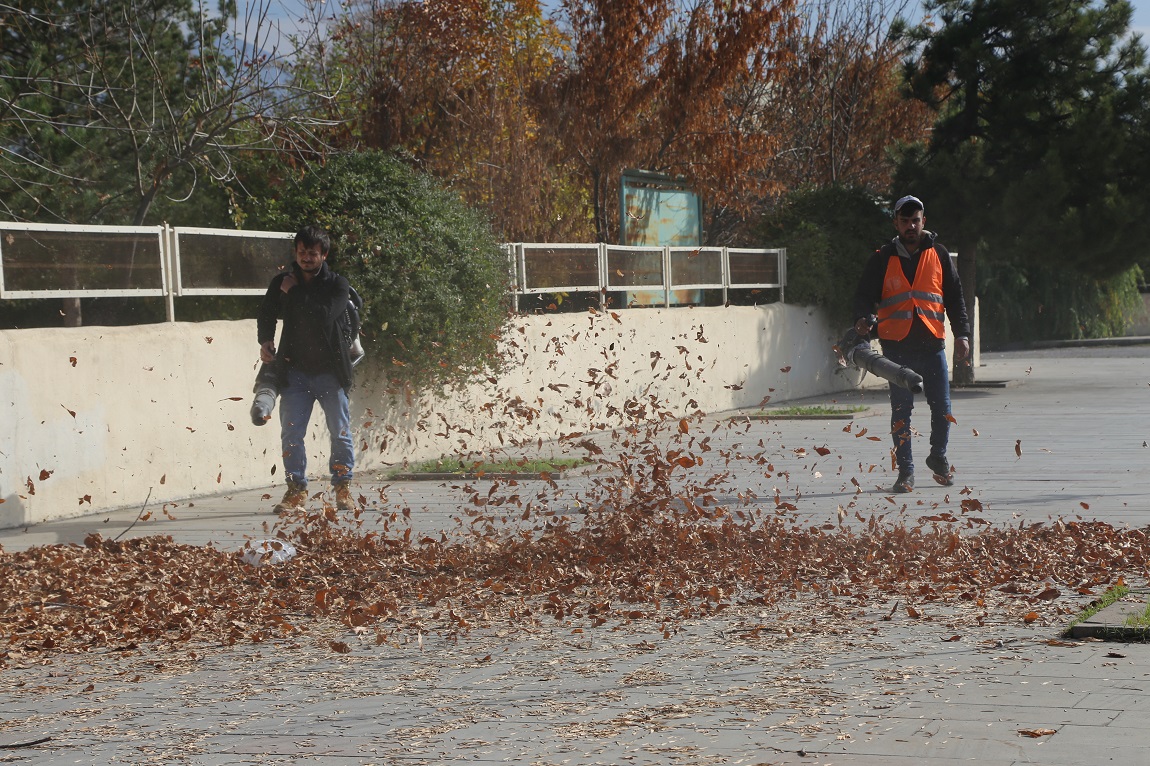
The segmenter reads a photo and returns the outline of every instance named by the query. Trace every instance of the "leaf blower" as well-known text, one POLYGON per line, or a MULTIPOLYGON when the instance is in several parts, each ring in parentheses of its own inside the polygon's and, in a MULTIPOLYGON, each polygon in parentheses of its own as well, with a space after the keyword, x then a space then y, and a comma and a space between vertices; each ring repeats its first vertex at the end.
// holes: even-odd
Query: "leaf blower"
POLYGON ((910 368, 897 364, 871 348, 870 332, 877 326, 877 318, 872 315, 868 320, 869 332, 861 336, 854 326, 848 329, 841 341, 834 347, 840 365, 853 367, 868 372, 914 393, 923 393, 923 377, 910 368))

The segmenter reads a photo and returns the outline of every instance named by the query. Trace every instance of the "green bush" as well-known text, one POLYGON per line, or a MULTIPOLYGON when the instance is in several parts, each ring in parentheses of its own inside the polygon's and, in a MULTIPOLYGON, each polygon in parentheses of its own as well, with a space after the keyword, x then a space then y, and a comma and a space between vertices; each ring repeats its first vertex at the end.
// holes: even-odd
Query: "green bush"
POLYGON ((787 248, 787 281, 785 298, 788 303, 823 307, 833 324, 844 329, 852 322, 854 296, 863 267, 875 250, 894 235, 889 213, 866 191, 854 188, 828 187, 820 189, 801 190, 788 195, 773 212, 762 220, 760 232, 764 242, 787 248))
POLYGON ((497 343, 508 314, 509 264, 487 221, 428 176, 414 171, 397 158, 378 151, 337 156, 321 166, 309 167, 303 177, 282 190, 274 201, 266 202, 254 209, 249 226, 293 231, 310 222, 322 226, 332 234, 331 266, 348 278, 364 300, 362 337, 370 356, 381 362, 388 380, 421 389, 461 382, 476 372, 498 366, 497 343))
POLYGON ((980 260, 978 268, 978 289, 982 348, 995 349, 1047 340, 1067 340, 1121 336, 1143 304, 1138 288, 1145 275, 1138 265, 1108 280, 1092 278, 1067 270, 985 258, 980 260))

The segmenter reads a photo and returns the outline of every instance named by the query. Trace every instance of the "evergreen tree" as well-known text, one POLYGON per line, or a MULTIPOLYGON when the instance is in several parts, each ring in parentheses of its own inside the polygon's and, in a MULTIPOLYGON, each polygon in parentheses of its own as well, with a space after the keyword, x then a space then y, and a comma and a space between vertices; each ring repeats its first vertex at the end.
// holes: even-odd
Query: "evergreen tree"
POLYGON ((975 251, 992 259, 1044 265, 1091 277, 1106 278, 1130 268, 1139 256, 1130 243, 1143 241, 1150 230, 1150 114, 1150 87, 1143 44, 1128 33, 1133 9, 1127 0, 927 0, 926 10, 939 26, 922 25, 910 33, 921 45, 905 70, 910 96, 940 110, 930 141, 905 150, 896 177, 896 194, 915 193, 926 201, 929 227, 941 232, 945 241, 960 254, 959 263, 968 302, 973 298, 975 251))

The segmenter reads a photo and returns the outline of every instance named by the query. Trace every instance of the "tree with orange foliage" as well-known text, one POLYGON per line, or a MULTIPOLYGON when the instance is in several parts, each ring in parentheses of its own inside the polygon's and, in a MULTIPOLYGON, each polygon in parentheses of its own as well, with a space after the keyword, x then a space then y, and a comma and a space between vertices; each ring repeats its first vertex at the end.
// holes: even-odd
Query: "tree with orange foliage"
POLYGON ((789 54, 776 43, 784 37, 793 0, 702 0, 686 9, 671 0, 568 0, 563 4, 571 47, 537 97, 560 162, 577 164, 585 183, 597 241, 613 240, 618 230, 616 195, 622 170, 634 168, 685 176, 712 206, 744 208, 771 187, 763 170, 774 154, 780 138, 757 129, 739 95, 761 80, 789 54))
POLYGON ((499 236, 509 241, 571 235, 581 228, 574 212, 582 206, 578 193, 561 166, 550 166, 539 133, 539 124, 525 94, 548 72, 562 41, 551 22, 543 18, 539 0, 426 0, 422 2, 375 3, 343 17, 335 36, 337 43, 329 64, 356 83, 360 102, 339 107, 359 112, 354 139, 369 148, 406 150, 422 168, 445 181, 473 205, 489 210, 499 236))
POLYGON ((893 165, 887 151, 896 144, 919 141, 928 136, 934 112, 922 103, 905 99, 900 90, 901 67, 908 48, 890 34, 904 25, 897 20, 911 5, 910 0, 875 0, 845 5, 834 0, 809 0, 802 13, 802 21, 785 43, 793 55, 782 60, 778 73, 778 86, 763 113, 765 129, 785 135, 787 146, 772 169, 774 179, 785 188, 840 186, 861 187, 883 195, 889 190, 893 165))

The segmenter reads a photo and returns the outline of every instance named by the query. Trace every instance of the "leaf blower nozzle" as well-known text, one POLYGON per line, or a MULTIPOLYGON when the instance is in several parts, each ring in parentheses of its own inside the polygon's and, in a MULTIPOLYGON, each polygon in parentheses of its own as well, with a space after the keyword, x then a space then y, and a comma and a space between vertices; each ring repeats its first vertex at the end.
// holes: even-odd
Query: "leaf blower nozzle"
POLYGON ((281 375, 278 362, 263 364, 258 372, 253 389, 255 395, 252 404, 250 413, 253 424, 257 426, 263 426, 271 417, 281 385, 280 379, 281 375))
POLYGON ((846 333, 835 349, 839 356, 840 363, 866 371, 914 393, 923 393, 923 378, 912 369, 898 364, 872 349, 869 335, 860 335, 852 326, 846 333))

